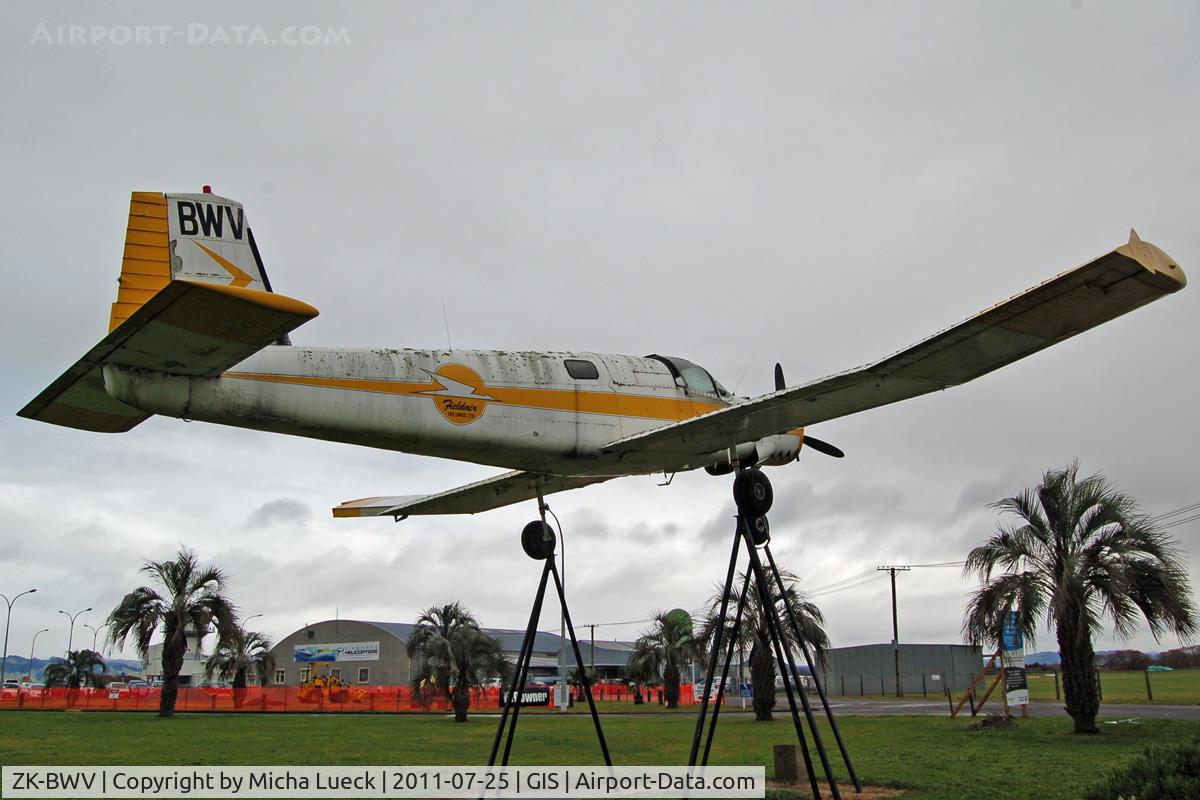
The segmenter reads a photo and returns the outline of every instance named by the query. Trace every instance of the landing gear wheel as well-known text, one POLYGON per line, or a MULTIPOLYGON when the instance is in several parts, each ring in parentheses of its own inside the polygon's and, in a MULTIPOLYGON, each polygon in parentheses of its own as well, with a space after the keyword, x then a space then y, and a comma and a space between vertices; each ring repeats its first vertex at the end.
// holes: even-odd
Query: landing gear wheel
POLYGON ((763 516, 747 518, 747 523, 749 526, 752 540, 756 546, 760 547, 766 544, 770 541, 769 523, 767 517, 763 516))
POLYGON ((554 532, 550 526, 540 520, 536 520, 527 524, 521 532, 521 542, 522 548, 527 556, 535 560, 544 560, 554 555, 556 544, 556 538, 554 532))
POLYGON ((734 499, 740 513, 750 517, 762 517, 770 510, 773 500, 773 491, 769 480, 765 474, 759 469, 740 470, 735 478, 733 489, 734 499))

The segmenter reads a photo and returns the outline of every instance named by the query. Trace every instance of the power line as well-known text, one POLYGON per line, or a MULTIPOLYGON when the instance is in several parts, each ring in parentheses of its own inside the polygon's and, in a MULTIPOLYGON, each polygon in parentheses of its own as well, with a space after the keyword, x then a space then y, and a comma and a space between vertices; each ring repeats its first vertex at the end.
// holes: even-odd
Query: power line
POLYGON ((1153 518, 1160 521, 1165 520, 1166 518, 1185 513, 1192 512, 1200 508, 1200 502, 1196 502, 1171 511, 1156 515, 1153 518))
POLYGON ((1191 516, 1179 519, 1173 520, 1165 524, 1159 526, 1161 529, 1165 530, 1180 526, 1200 519, 1200 512, 1191 516))
POLYGON ((860 588, 883 579, 884 575, 872 575, 859 580, 858 582, 838 587, 817 592, 811 592, 806 595, 810 598, 825 597, 845 591, 860 588))

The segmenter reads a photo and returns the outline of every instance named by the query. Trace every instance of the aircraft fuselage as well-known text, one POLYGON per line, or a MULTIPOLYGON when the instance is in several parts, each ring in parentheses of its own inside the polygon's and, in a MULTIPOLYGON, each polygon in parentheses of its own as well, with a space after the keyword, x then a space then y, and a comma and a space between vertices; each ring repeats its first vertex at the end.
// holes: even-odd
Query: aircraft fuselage
MULTIPOLYGON (((683 360, 590 353, 391 349, 345 349, 269 346, 215 378, 186 377, 106 366, 105 389, 123 403, 157 414, 518 469, 568 475, 628 475, 632 466, 599 461, 601 447, 607 443, 728 406, 734 400, 702 370, 683 360)), ((800 448, 799 436, 787 436, 779 456, 790 460, 800 448)), ((697 462, 675 466, 689 468, 711 465, 721 454, 697 454, 697 462)), ((656 472, 661 466, 650 464, 634 471, 656 472)))

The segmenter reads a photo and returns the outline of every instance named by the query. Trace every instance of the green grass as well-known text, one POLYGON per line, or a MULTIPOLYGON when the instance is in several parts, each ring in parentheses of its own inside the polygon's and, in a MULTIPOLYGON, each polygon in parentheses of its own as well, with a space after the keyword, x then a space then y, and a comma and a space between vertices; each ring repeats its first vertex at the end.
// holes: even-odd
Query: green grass
MULTIPOLYGON (((485 763, 497 718, 477 716, 464 725, 439 715, 251 715, 187 714, 164 720, 148 714, 112 713, 15 712, 0 713, 0 763, 7 765, 106 764, 179 765, 475 765, 485 763)), ((1138 724, 1104 726, 1101 736, 1074 737, 1069 719, 1023 719, 1011 730, 969 731, 967 721, 928 717, 845 717, 839 724, 864 782, 908 789, 907 799, 954 800, 983 793, 1008 798, 1076 798, 1106 770, 1132 760, 1146 745, 1179 740, 1200 732, 1200 723, 1171 720, 1146 720, 1138 724)), ((616 762, 628 765, 685 764, 694 717, 674 715, 610 715, 603 723, 616 762)), ((515 764, 597 764, 601 759, 589 716, 522 715, 513 760, 515 764)), ((723 718, 713 750, 712 764, 765 765, 772 775, 772 744, 795 742, 789 717, 780 714, 773 723, 756 723, 746 714, 723 718)))
MULTIPOLYGON (((1200 705, 1200 669, 1183 669, 1170 672, 1149 673, 1154 704, 1200 705)), ((1146 674, 1140 671, 1102 671, 1100 675, 1103 703, 1148 703, 1146 687, 1146 674)), ((1055 701, 1053 673, 1030 673, 1027 678, 1032 700, 1055 701)), ((1061 697, 1062 689, 1060 673, 1059 678, 1059 691, 1061 697)))

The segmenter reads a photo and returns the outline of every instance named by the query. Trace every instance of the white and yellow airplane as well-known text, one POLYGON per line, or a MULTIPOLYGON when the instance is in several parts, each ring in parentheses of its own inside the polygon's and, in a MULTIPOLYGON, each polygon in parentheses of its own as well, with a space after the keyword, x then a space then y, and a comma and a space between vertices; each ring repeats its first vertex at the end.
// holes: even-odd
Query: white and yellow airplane
POLYGON ((473 513, 621 476, 705 469, 714 474, 791 462, 804 446, 840 457, 838 449, 804 434, 811 425, 964 383, 1185 287, 1184 271, 1165 252, 1132 233, 1127 244, 1048 280, 882 361, 802 385, 787 388, 777 367, 775 392, 751 399, 734 397, 703 368, 681 358, 570 352, 310 348, 291 345, 287 333, 318 314, 316 308, 272 291, 241 203, 212 194, 206 186, 202 194, 133 193, 118 292, 107 336, 18 413, 31 419, 92 431, 123 432, 156 414, 492 465, 515 471, 435 495, 376 497, 346 502, 333 509, 335 517, 473 513))

